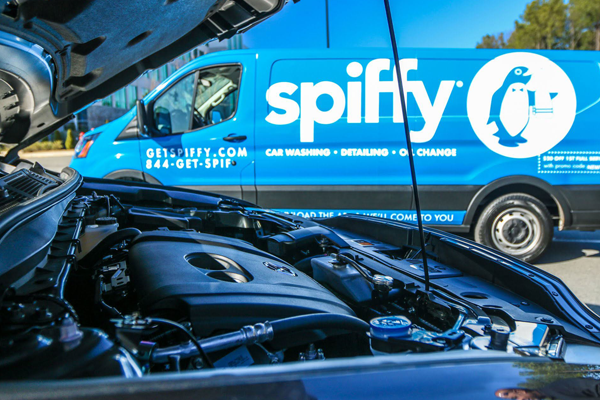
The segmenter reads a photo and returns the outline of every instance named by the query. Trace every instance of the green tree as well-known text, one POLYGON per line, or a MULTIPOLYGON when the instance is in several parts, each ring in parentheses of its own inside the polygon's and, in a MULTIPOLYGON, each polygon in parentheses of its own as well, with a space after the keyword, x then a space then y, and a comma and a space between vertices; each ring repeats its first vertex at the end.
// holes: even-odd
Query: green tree
POLYGON ((595 50, 600 51, 600 0, 571 0, 569 4, 569 20, 571 27, 571 44, 573 49, 595 50))
POLYGON ((51 139, 53 142, 60 141, 62 142, 62 137, 59 131, 57 130, 55 131, 54 131, 52 135, 52 139, 51 139))
POLYGON ((600 0, 571 0, 567 4, 562 0, 532 0, 526 7, 524 12, 515 23, 515 29, 506 41, 503 35, 485 35, 476 47, 481 48, 545 49, 596 50, 600 51, 600 0))
POLYGON ((481 49, 502 49, 506 48, 506 42, 504 38, 504 32, 497 35, 499 36, 487 34, 483 37, 481 41, 476 46, 476 48, 481 49))
POLYGON ((568 47, 567 32, 567 5, 561 0, 534 0, 526 6, 525 11, 515 23, 515 28, 508 41, 507 47, 517 49, 565 49, 568 47))
POLYGON ((67 131, 67 135, 65 143, 65 148, 68 149, 72 149, 75 147, 76 141, 74 136, 74 132, 72 129, 68 129, 67 131))
POLYGON ((583 378, 592 379, 592 386, 599 377, 597 365, 578 365, 556 362, 524 362, 515 364, 521 370, 518 374, 524 377, 527 381, 520 386, 530 389, 541 389, 555 382, 565 379, 583 378))

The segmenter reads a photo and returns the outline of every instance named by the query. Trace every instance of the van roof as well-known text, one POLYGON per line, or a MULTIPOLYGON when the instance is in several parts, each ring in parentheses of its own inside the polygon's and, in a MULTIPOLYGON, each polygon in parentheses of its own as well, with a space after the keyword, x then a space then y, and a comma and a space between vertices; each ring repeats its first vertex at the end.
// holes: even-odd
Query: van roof
MULTIPOLYGON (((399 54, 402 59, 404 54, 408 54, 412 57, 424 57, 457 58, 462 59, 475 57, 483 59, 494 58, 500 55, 508 53, 522 52, 539 54, 553 60, 592 60, 600 62, 600 52, 580 50, 544 50, 522 49, 475 49, 429 48, 399 48, 399 54)), ((204 61, 208 58, 230 57, 234 55, 252 55, 282 58, 370 58, 388 57, 392 58, 393 54, 391 48, 349 48, 331 49, 311 48, 289 49, 248 49, 221 51, 207 54, 194 60, 188 64, 204 61)))

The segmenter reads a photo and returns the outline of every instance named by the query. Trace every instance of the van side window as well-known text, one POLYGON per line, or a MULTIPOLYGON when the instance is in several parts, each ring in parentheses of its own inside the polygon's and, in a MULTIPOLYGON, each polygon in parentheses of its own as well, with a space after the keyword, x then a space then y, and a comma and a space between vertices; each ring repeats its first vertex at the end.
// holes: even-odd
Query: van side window
POLYGON ((197 84, 192 125, 192 129, 197 129, 206 126, 216 124, 232 117, 236 112, 241 72, 241 67, 238 65, 229 65, 200 70, 197 84))
POLYGON ((180 134, 215 124, 231 118, 236 112, 241 72, 241 65, 225 65, 216 67, 210 67, 195 72, 180 80, 172 86, 154 102, 153 113, 155 128, 163 135, 180 134))
POLYGON ((194 89, 195 73, 182 79, 173 86, 154 103, 153 114, 155 126, 160 133, 164 135, 179 133, 189 131, 194 89))

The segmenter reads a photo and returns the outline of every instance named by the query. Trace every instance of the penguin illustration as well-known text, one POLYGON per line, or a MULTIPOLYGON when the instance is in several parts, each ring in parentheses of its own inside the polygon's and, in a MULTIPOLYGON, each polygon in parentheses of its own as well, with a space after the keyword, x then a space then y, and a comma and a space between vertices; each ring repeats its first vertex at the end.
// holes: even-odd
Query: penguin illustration
POLYGON ((508 147, 516 147, 528 141, 521 136, 525 130, 529 122, 530 110, 530 106, 535 105, 535 92, 527 89, 526 86, 531 79, 531 75, 526 67, 516 67, 511 70, 504 80, 503 85, 493 94, 492 99, 488 124, 495 121, 498 131, 493 135, 499 137, 499 144, 508 147))

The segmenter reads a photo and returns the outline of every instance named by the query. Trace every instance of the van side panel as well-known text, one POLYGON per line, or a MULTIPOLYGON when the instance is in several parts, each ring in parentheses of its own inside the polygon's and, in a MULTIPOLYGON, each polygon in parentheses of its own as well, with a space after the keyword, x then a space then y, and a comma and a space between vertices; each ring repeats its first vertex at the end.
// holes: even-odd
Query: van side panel
MULTIPOLYGON (((364 123, 361 90, 348 85, 347 65, 355 61, 363 71, 369 59, 338 59, 273 59, 267 76, 264 63, 259 68, 262 81, 258 85, 262 98, 257 117, 256 159, 256 181, 259 204, 274 208, 301 208, 309 204, 311 208, 387 209, 390 204, 395 204, 401 209, 409 209, 411 204, 410 176, 406 168, 395 160, 400 160, 395 151, 400 145, 400 137, 396 132, 385 134, 392 125, 392 94, 380 97, 382 112, 378 123, 364 123), (281 93, 287 98, 297 103, 302 110, 302 116, 289 124, 277 125, 269 122, 274 115, 283 112, 265 102, 266 89, 277 83, 290 86, 290 93, 281 93), (329 115, 323 113, 319 110, 330 110, 329 115)), ((387 74, 391 80, 391 70, 387 74)))
MULTIPOLYGON (((596 133, 600 116, 600 56, 589 52, 559 52, 403 49, 401 55, 413 147, 423 206, 426 212, 464 212, 477 205, 471 202, 476 193, 499 179, 527 175, 559 187, 573 209, 575 225, 600 226, 600 220, 592 216, 593 200, 600 199, 600 147, 596 133), (568 194, 585 191, 587 195, 568 194)), ((388 51, 363 51, 296 52, 289 58, 270 52, 260 55, 257 88, 256 181, 259 205, 319 217, 324 211, 378 213, 390 219, 392 212, 411 210, 412 202, 405 141, 391 62, 388 51)), ((464 222, 459 216, 452 223, 460 225, 464 222)))

